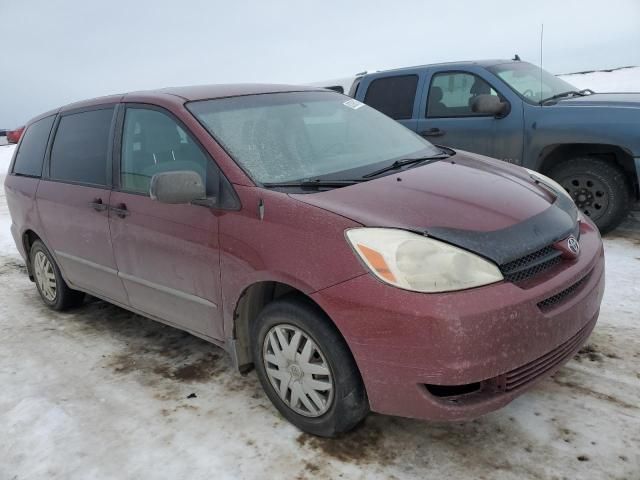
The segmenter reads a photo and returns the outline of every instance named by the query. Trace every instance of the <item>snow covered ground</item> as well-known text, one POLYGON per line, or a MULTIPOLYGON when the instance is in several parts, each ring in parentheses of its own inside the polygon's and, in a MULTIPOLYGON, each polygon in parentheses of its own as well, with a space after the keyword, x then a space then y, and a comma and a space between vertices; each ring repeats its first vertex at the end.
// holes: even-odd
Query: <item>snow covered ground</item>
POLYGON ((597 92, 640 92, 640 67, 625 67, 608 71, 598 71, 557 75, 561 78, 581 89, 589 88, 597 92))
MULTIPOLYGON (((0 479, 153 479, 258 478, 280 479, 331 478, 358 479, 450 478, 499 479, 640 479, 640 285, 637 280, 640 266, 640 223, 633 219, 605 240, 608 283, 599 323, 584 350, 554 376, 502 410, 468 423, 442 424, 371 415, 360 429, 339 440, 323 440, 300 433, 277 414, 262 392, 254 372, 244 377, 233 371, 228 358, 220 349, 199 339, 97 300, 89 300, 83 307, 68 313, 52 313, 41 303, 10 238, 8 213, 2 190, 0 204, 0 479)), ((5 172, 12 147, 0 147, 0 171, 5 172)))

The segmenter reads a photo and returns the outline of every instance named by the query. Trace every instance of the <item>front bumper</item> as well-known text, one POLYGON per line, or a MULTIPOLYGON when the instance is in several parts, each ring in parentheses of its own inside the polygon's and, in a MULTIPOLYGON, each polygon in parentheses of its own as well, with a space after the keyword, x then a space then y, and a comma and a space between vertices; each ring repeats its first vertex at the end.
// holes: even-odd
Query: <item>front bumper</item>
POLYGON ((350 347, 363 378, 372 410, 384 414, 436 420, 459 420, 473 418, 503 406, 536 382, 552 373, 569 359, 587 339, 596 322, 604 289, 604 254, 599 232, 589 223, 581 223, 581 254, 577 259, 565 262, 546 271, 525 285, 505 282, 460 292, 440 294, 421 294, 390 287, 367 274, 315 293, 311 296, 333 319, 350 347), (474 392, 446 396, 431 393, 427 386, 476 386, 474 392))

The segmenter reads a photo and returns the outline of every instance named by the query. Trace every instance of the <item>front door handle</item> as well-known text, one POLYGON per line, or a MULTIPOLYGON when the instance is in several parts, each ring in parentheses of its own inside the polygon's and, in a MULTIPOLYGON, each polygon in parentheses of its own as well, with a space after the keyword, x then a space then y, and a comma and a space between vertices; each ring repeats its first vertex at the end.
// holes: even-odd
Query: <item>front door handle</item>
POLYGON ((127 209, 126 205, 123 203, 121 203, 116 206, 111 206, 110 209, 113 212, 120 218, 124 218, 130 214, 130 213, 127 209))
POLYGON ((103 211, 107 210, 108 206, 107 204, 104 204, 101 198, 94 198, 94 200, 93 201, 88 203, 89 207, 90 207, 97 211, 103 211))
POLYGON ((420 132, 420 135, 424 137, 437 137, 442 136, 446 133, 444 131, 438 128, 432 128, 427 130, 420 132))

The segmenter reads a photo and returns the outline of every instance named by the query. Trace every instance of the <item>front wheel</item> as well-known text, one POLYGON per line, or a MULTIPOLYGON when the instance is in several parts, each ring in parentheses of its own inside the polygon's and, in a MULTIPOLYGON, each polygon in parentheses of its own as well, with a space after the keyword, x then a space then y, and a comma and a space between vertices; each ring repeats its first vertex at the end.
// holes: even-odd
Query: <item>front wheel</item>
POLYGON ((572 158, 555 166, 549 172, 551 177, 567 190, 580 210, 592 220, 603 234, 609 232, 619 225, 628 213, 631 199, 631 190, 623 170, 616 165, 609 161, 591 157, 572 158))
POLYGON ((293 297, 277 300, 266 306, 254 323, 252 331, 252 352, 257 373, 263 388, 274 405, 286 419, 305 432, 320 436, 331 437, 349 430, 356 426, 368 413, 368 403, 361 377, 346 343, 328 318, 314 305, 303 299, 293 297))

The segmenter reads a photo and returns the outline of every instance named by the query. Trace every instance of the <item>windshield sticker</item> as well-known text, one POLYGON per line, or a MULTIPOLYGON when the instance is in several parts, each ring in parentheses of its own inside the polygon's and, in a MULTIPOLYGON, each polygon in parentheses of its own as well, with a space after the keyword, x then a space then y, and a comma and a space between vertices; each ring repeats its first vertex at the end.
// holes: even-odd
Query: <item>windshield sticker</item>
POLYGON ((343 103, 346 106, 355 110, 356 110, 364 106, 364 104, 355 99, 351 99, 343 103))

